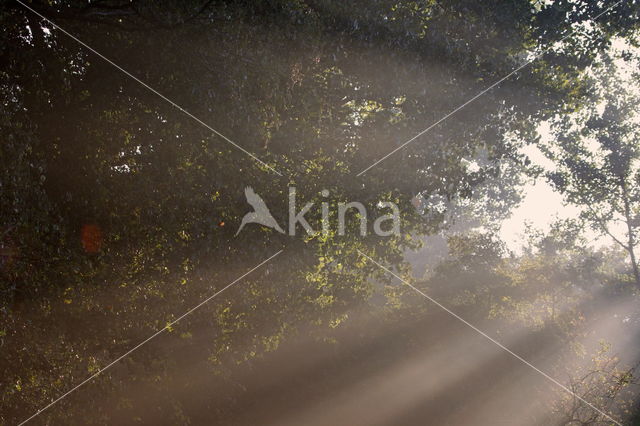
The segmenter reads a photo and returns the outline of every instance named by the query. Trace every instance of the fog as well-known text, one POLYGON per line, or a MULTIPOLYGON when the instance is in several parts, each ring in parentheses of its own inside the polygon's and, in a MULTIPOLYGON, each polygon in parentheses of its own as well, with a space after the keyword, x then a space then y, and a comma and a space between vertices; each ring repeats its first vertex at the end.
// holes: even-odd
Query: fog
POLYGON ((0 7, 2 66, 0 73, 2 144, 0 150, 0 424, 191 425, 631 425, 638 421, 639 308, 640 271, 636 254, 640 224, 640 148, 636 107, 638 100, 637 2, 533 2, 269 1, 79 1, 7 1, 0 7))

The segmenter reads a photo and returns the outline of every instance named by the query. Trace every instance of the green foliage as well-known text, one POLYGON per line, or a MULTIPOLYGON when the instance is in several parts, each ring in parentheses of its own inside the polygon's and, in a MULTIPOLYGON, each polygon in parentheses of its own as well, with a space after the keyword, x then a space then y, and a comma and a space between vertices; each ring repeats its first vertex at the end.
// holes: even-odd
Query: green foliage
MULTIPOLYGON (((437 194, 448 200, 469 200, 479 193, 494 198, 493 208, 478 209, 485 220, 504 215, 517 197, 512 187, 524 159, 515 154, 518 145, 505 135, 531 135, 536 123, 530 118, 547 116, 558 107, 579 104, 585 89, 579 78, 592 58, 606 47, 612 33, 628 34, 636 26, 637 5, 626 1, 590 27, 590 18, 614 2, 556 2, 545 8, 526 0, 479 2, 474 0, 404 2, 284 1, 31 1, 31 6, 282 173, 282 179, 15 2, 0 5, 2 68, 0 75, 2 143, 0 147, 0 266, 2 377, 0 423, 16 423, 31 414, 284 246, 287 259, 266 265, 259 275, 248 277, 212 305, 162 335, 163 343, 151 344, 100 377, 75 398, 42 415, 42 421, 67 424, 187 423, 188 398, 172 397, 168 389, 174 382, 198 390, 199 374, 182 375, 171 360, 208 360, 204 368, 223 385, 235 386, 231 365, 248 365, 301 330, 320 339, 348 322, 351 307, 371 304, 374 284, 382 283, 388 293, 384 306, 404 307, 401 290, 357 253, 359 249, 406 274, 402 253, 419 245, 416 238, 447 226, 442 215, 416 215, 410 201, 417 194, 437 194), (286 217, 287 186, 296 184, 302 202, 319 199, 320 190, 328 188, 335 202, 359 200, 374 212, 379 200, 393 200, 402 207, 401 238, 358 237, 356 221, 350 221, 347 235, 285 237, 255 226, 232 238, 246 209, 242 189, 251 185, 265 200, 278 220, 286 217), (518 66, 527 54, 540 49, 577 25, 594 28, 520 73, 517 82, 505 82, 469 108, 367 173, 365 181, 354 175, 518 66), (102 399, 96 395, 121 395, 133 379, 134 394, 149 395, 149 401, 134 403, 125 396, 102 399), (481 153, 487 153, 475 171, 468 164, 481 153)), ((480 284, 471 296, 491 311, 497 289, 511 284, 500 244, 485 235, 451 239, 453 261, 442 264, 436 272, 461 284, 476 279, 480 284)), ((631 153, 609 159, 613 170, 623 170, 631 153)))
POLYGON ((638 185, 640 181, 640 141, 637 137, 639 127, 635 110, 638 101, 637 86, 623 78, 621 68, 625 61, 635 63, 633 59, 624 60, 624 55, 614 53, 602 57, 593 70, 592 93, 588 107, 574 114, 557 119, 554 126, 554 141, 542 147, 546 155, 554 162, 555 170, 549 171, 547 176, 556 189, 560 191, 569 203, 582 207, 582 217, 594 229, 609 236, 629 253, 634 271, 636 283, 640 286, 640 276, 635 252, 640 214, 640 192, 638 185), (624 230, 615 232, 615 223, 620 223, 624 230))

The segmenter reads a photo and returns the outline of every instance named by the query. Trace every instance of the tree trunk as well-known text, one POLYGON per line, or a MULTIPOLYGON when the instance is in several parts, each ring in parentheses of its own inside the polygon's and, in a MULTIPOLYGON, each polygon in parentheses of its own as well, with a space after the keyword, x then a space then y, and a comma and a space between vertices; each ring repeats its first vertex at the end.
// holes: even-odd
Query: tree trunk
POLYGON ((633 271, 636 283, 637 286, 640 287, 640 270, 638 266, 636 258, 633 247, 631 246, 630 245, 629 252, 633 269, 633 271))
POLYGON ((627 226, 628 240, 628 245, 627 249, 629 253, 632 265, 636 286, 640 288, 640 270, 638 265, 634 247, 636 242, 633 228, 631 211, 626 182, 621 178, 621 184, 623 195, 625 222, 627 226))

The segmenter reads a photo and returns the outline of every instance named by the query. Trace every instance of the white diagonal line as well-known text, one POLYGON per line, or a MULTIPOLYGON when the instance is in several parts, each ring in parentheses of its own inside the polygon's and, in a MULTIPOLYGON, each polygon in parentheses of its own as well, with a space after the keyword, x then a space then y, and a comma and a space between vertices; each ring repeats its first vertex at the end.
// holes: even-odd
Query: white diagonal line
POLYGON ((135 81, 170 104, 174 107, 229 143, 278 175, 283 176, 273 167, 261 160, 255 155, 239 145, 226 136, 209 125, 173 101, 162 94, 152 87, 91 47, 67 31, 20 0, 15 1, 35 14, 72 39, 135 81))
MULTIPOLYGON (((536 60, 553 47, 551 46, 533 56, 532 58, 492 84, 462 104, 451 111, 431 125, 408 140, 366 168, 356 175, 358 177, 406 146, 444 121, 500 84, 536 60)), ((620 0, 604 10, 592 18, 593 21, 597 20, 601 16, 608 11, 624 1, 625 0, 620 0)), ((555 43, 560 43, 573 34, 575 32, 572 30, 558 41, 555 43)))
POLYGON ((585 404, 617 425, 622 426, 622 424, 575 393, 552 377, 512 351, 508 348, 449 309, 399 276, 375 260, 358 249, 358 252, 373 263, 405 284, 424 297, 449 314, 487 339, 508 353, 534 370, 585 404))
POLYGON ((114 365, 156 337, 202 306, 207 303, 254 271, 280 254, 284 250, 280 250, 270 257, 254 267, 230 283, 226 286, 187 311, 179 317, 166 325, 162 328, 126 352, 74 387, 35 413, 30 417, 18 424, 18 426, 23 425, 66 397, 79 388, 92 380, 114 365))

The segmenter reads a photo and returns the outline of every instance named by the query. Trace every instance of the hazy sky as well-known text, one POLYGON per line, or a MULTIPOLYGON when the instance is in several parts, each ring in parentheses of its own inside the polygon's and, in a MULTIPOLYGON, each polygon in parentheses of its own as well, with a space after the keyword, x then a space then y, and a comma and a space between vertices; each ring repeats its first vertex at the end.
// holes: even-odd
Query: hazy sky
MULTIPOLYGON (((510 218, 504 221, 500 230, 500 237, 508 246, 512 250, 518 251, 524 241, 523 237, 527 223, 542 230, 548 230, 551 223, 559 219, 574 218, 579 215, 580 210, 574 206, 565 205, 560 194, 554 191, 544 178, 540 178, 525 185, 523 192, 523 201, 518 207, 514 209, 510 218)), ((523 150, 535 164, 543 166, 551 163, 535 146, 530 145, 523 150)), ((542 125, 539 130, 543 137, 549 137, 548 126, 542 125)))
MULTIPOLYGON (((580 209, 573 206, 564 205, 561 195, 554 191, 545 179, 541 178, 536 181, 526 184, 523 190, 523 202, 513 210, 511 217, 504 222, 500 231, 500 236, 510 249, 518 251, 524 241, 523 236, 527 223, 542 230, 548 230, 550 224, 558 219, 575 218, 579 215, 580 209)), ((619 79, 628 82, 630 90, 638 91, 637 77, 638 59, 627 62, 620 60, 615 61, 618 70, 619 79)), ((528 145, 523 149, 523 153, 527 154, 534 164, 541 166, 547 169, 552 169, 553 165, 535 145, 528 145)), ((613 39, 612 44, 612 50, 617 53, 624 51, 631 51, 637 59, 640 55, 640 49, 633 47, 621 39, 613 39)), ((598 246, 611 244, 610 238, 602 237, 595 232, 587 230, 587 236, 594 244, 598 246)), ((548 141, 551 137, 549 123, 544 121, 538 128, 542 142, 548 141)), ((624 234, 624 229, 619 226, 611 231, 619 235, 624 234)))

